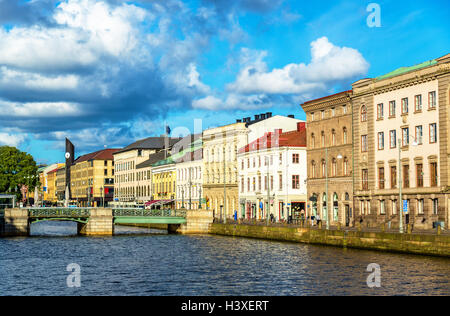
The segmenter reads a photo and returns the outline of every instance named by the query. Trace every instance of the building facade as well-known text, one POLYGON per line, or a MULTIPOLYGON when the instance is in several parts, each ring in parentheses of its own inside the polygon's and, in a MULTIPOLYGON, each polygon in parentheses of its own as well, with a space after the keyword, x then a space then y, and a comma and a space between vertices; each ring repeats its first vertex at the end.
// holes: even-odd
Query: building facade
POLYGON ((65 164, 64 166, 58 169, 56 173, 56 192, 57 202, 61 202, 65 200, 66 190, 66 173, 65 164))
POLYGON ((266 219, 271 216, 277 221, 288 220, 289 216, 293 218, 300 218, 300 212, 306 212, 307 191, 306 186, 307 170, 306 147, 306 130, 304 122, 297 122, 297 130, 283 133, 281 128, 270 132, 239 149, 238 156, 239 180, 239 217, 247 219, 266 219))
POLYGON ((153 200, 157 201, 164 200, 163 205, 167 208, 175 208, 176 196, 176 169, 174 161, 169 157, 169 158, 159 161, 152 165, 152 184, 153 200))
POLYGON ((237 153, 238 149, 246 145, 247 141, 247 132, 246 123, 240 122, 220 127, 208 129, 203 132, 203 189, 206 202, 206 207, 213 210, 214 217, 219 218, 232 218, 234 210, 238 210, 239 202, 238 186, 237 153))
POLYGON ((449 228, 450 188, 449 126, 450 54, 446 56, 410 67, 404 67, 377 78, 359 80, 353 84, 353 113, 355 166, 355 212, 363 224, 376 225, 386 223, 392 227, 399 227, 400 211, 403 210, 402 223, 404 228, 408 224, 415 228, 424 229, 435 227, 436 222, 445 223, 449 228))
POLYGON ((174 160, 176 161, 177 191, 176 195, 177 197, 176 206, 179 210, 181 208, 192 209, 200 209, 206 206, 203 200, 203 178, 202 174, 203 158, 203 145, 201 137, 199 137, 186 148, 177 154, 174 160))
POLYGON ((119 149, 105 149, 99 151, 84 155, 77 158, 71 168, 71 184, 72 200, 77 202, 78 205, 83 206, 91 206, 95 207, 105 205, 113 200, 114 192, 114 173, 113 154, 119 149))
POLYGON ((308 172, 307 188, 308 194, 308 216, 315 216, 319 215, 322 220, 330 225, 336 225, 340 223, 347 226, 353 226, 354 220, 353 193, 352 134, 352 112, 351 91, 345 91, 340 93, 303 103, 302 107, 306 114, 307 120, 307 150, 308 172))
POLYGON ((150 155, 160 151, 164 151, 165 158, 170 157, 170 150, 174 144, 181 140, 181 138, 171 138, 162 136, 160 137, 150 137, 137 141, 114 153, 115 177, 115 183, 116 191, 114 196, 115 200, 122 203, 137 204, 141 199, 143 195, 149 196, 148 192, 142 192, 138 198, 138 187, 144 187, 148 189, 148 179, 145 173, 139 181, 137 172, 142 172, 142 170, 138 171, 135 167, 149 159, 150 155))

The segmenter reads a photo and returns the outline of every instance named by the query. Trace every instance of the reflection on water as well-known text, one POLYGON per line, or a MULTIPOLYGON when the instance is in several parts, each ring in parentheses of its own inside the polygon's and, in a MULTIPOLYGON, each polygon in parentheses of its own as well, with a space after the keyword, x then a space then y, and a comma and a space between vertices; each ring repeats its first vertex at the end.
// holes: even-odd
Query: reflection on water
POLYGON ((386 253, 309 245, 217 236, 194 236, 168 235, 165 231, 116 226, 116 237, 76 237, 76 223, 43 222, 32 224, 32 238, 0 238, 0 295, 374 295, 450 295, 450 259, 386 253), (81 267, 81 288, 67 288, 66 283, 67 274, 66 265, 77 262, 81 267), (381 266, 381 288, 367 288, 366 279, 369 274, 366 270, 367 265, 373 262, 381 266))

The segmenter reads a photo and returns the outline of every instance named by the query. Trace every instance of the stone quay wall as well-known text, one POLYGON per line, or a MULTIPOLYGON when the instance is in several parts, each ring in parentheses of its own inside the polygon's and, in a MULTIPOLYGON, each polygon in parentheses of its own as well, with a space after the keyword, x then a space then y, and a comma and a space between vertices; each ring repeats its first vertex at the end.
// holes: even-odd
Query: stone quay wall
POLYGON ((398 233, 384 232, 366 232, 358 231, 318 229, 291 227, 278 227, 258 225, 230 224, 221 224, 215 223, 210 225, 209 233, 219 235, 245 237, 271 240, 295 242, 333 246, 383 251, 447 257, 450 257, 450 235, 398 233))

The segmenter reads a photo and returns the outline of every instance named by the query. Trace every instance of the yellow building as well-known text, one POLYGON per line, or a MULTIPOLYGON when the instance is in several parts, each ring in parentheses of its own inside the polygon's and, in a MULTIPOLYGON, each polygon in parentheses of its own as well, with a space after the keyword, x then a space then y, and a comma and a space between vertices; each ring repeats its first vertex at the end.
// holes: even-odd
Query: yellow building
POLYGON ((114 192, 114 172, 113 153, 120 149, 106 149, 81 156, 75 160, 71 168, 71 184, 72 200, 77 201, 77 204, 81 206, 90 206, 94 207, 104 205, 113 200, 114 192))
POLYGON ((152 169, 152 185, 153 199, 154 201, 163 200, 165 203, 158 203, 163 204, 167 207, 174 208, 175 206, 176 194, 176 167, 174 161, 170 157, 167 159, 158 161, 157 163, 153 164, 152 169))

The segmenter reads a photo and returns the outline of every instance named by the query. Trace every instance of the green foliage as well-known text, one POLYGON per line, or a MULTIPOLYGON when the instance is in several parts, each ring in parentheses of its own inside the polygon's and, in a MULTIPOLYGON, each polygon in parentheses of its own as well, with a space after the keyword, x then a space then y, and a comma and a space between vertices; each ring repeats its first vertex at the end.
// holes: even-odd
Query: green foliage
POLYGON ((37 169, 38 169, 33 157, 29 154, 21 151, 14 147, 4 146, 0 146, 0 193, 10 191, 20 197, 20 185, 27 185, 29 192, 32 192, 39 182, 39 179, 37 173, 37 169), (17 187, 17 193, 15 190, 17 187))

